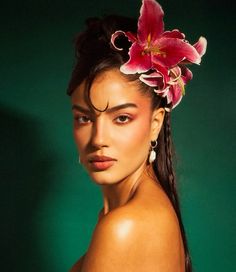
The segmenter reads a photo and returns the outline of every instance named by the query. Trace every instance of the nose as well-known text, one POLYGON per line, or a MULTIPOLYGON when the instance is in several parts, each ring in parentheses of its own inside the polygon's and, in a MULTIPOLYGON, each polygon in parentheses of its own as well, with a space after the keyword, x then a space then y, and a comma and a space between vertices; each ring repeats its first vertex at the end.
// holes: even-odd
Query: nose
POLYGON ((91 145, 96 148, 107 147, 109 143, 109 131, 108 126, 104 119, 102 118, 97 118, 97 119, 93 124, 92 134, 91 139, 91 145))

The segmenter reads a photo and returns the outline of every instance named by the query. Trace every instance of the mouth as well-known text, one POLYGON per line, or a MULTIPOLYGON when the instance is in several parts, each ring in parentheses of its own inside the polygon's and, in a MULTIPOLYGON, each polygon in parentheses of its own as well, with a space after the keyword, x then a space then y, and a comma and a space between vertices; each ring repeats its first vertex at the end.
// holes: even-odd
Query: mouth
POLYGON ((89 164, 91 165, 93 170, 98 171, 104 171, 108 169, 109 168, 114 165, 115 161, 117 161, 116 159, 106 156, 99 156, 95 155, 97 156, 92 156, 89 160, 89 164))

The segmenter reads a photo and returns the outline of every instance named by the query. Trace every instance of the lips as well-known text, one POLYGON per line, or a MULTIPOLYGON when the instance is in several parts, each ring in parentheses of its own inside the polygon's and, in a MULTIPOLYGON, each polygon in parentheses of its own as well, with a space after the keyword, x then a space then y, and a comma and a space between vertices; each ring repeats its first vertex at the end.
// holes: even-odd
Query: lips
POLYGON ((115 161, 117 161, 116 159, 106 156, 102 156, 94 155, 96 156, 92 156, 89 160, 89 162, 94 170, 97 171, 102 171, 106 170, 112 166, 114 165, 115 161))
POLYGON ((102 156, 94 155, 96 156, 92 156, 89 160, 91 162, 97 161, 98 162, 111 161, 115 161, 116 159, 106 156, 102 156))

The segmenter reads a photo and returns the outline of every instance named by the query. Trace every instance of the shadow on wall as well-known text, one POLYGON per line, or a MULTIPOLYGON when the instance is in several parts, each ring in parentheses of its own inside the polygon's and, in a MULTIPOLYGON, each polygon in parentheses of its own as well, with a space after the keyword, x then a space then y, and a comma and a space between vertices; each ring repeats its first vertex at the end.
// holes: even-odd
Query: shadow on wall
POLYGON ((1 250, 1 271, 7 272, 10 271, 36 271, 47 271, 42 267, 42 262, 37 244, 37 237, 33 220, 35 212, 40 201, 46 193, 47 187, 51 180, 50 175, 53 166, 50 159, 49 153, 45 148, 48 144, 42 137, 40 130, 40 124, 35 120, 18 112, 13 111, 0 106, 0 122, 1 126, 0 141, 0 166, 1 186, 0 190, 1 204, 0 208, 1 216, 0 230, 1 250))

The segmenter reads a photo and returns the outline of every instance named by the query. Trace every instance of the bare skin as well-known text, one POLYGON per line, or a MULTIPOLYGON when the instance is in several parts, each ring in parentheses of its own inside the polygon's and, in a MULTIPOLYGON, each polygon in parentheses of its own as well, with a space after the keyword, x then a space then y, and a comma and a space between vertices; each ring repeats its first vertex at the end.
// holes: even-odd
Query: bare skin
POLYGON ((170 202, 158 183, 151 178, 146 176, 138 186, 132 198, 123 206, 116 209, 104 216, 103 209, 99 212, 98 220, 88 252, 86 253, 86 257, 82 256, 72 269, 71 272, 122 271, 128 272, 137 271, 144 271, 184 272, 184 255, 183 244, 179 227, 178 220, 170 202), (116 251, 115 258, 113 266, 110 261, 114 259, 114 242, 116 242, 118 248, 126 249, 119 253, 116 251), (89 265, 94 263, 94 259, 99 260, 96 265, 89 265), (126 227, 125 219, 131 223, 130 230, 128 222, 126 227), (105 267, 108 259, 111 266, 105 267), (103 250, 108 249, 105 256, 103 250), (117 244, 117 237, 121 237, 117 244), (122 239, 122 231, 124 233, 122 239))
POLYGON ((99 214, 98 219, 88 250, 72 268, 70 272, 127 272, 157 271, 166 272, 184 272, 184 253, 182 240, 177 217, 169 200, 159 184, 153 172, 152 166, 147 163, 151 141, 157 139, 163 122, 164 114, 164 109, 160 108, 153 111, 150 106, 150 99, 139 93, 135 84, 128 82, 123 78, 118 70, 111 70, 99 76, 92 85, 91 92, 91 99, 96 108, 103 109, 109 104, 108 110, 104 112, 89 113, 88 107, 83 99, 83 86, 79 86, 72 96, 72 102, 74 109, 75 122, 74 127, 74 134, 81 160, 91 177, 101 188, 103 194, 104 206, 99 214), (94 155, 115 157, 111 166, 101 171, 96 168, 90 160, 94 155), (116 110, 119 105, 125 105, 123 109, 116 110))

